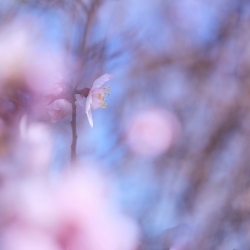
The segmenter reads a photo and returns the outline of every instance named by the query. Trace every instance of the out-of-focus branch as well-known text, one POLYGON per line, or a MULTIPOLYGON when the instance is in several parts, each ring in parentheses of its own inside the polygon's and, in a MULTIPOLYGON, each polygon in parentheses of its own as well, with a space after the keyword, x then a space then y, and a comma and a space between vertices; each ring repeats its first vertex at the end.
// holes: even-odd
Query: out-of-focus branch
POLYGON ((90 7, 89 8, 87 12, 87 18, 85 28, 82 39, 82 43, 80 47, 82 48, 83 52, 84 53, 86 49, 87 39, 89 36, 90 29, 92 28, 92 25, 95 18, 95 13, 96 15, 97 8, 100 4, 101 1, 100 0, 96 0, 92 2, 90 7))
POLYGON ((72 132, 72 136, 71 153, 71 162, 72 164, 76 162, 76 153, 77 137, 76 120, 76 105, 75 100, 76 102, 75 96, 76 95, 74 95, 72 103, 72 119, 71 124, 72 132))

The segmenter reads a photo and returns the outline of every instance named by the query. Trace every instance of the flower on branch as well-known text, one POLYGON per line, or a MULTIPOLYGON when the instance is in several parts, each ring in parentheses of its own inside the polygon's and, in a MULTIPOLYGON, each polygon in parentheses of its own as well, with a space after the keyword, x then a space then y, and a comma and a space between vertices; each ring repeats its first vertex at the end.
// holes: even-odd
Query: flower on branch
POLYGON ((93 127, 93 122, 91 110, 92 109, 94 110, 101 107, 102 108, 106 108, 107 104, 106 100, 105 99, 105 94, 110 95, 109 91, 110 89, 110 87, 102 87, 104 83, 105 83, 111 79, 112 79, 113 75, 105 73, 107 74, 105 74, 99 78, 96 79, 93 84, 90 90, 86 99, 86 103, 85 110, 86 113, 91 127, 93 127))
POLYGON ((49 109, 49 114, 53 123, 55 123, 62 119, 72 112, 72 106, 70 102, 65 99, 56 99, 58 100, 54 100, 51 104, 49 104, 47 108, 49 109))

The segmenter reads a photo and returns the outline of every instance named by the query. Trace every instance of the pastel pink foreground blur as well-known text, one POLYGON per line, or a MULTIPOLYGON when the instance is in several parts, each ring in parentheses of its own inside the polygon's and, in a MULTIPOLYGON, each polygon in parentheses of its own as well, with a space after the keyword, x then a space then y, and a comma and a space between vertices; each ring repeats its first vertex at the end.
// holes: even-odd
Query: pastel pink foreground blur
POLYGON ((136 224, 127 216, 122 214, 115 204, 109 191, 111 191, 108 185, 102 176, 92 171, 72 171, 61 176, 55 181, 51 182, 49 178, 45 176, 27 176, 22 179, 11 180, 6 184, 1 192, 0 200, 1 208, 1 218, 4 224, 4 229, 1 233, 1 249, 4 250, 98 250, 135 250, 138 244, 138 229, 136 224))
MULTIPOLYGON (((101 107, 102 108, 106 108, 107 103, 106 102, 105 97, 106 91, 108 92, 110 88, 111 87, 102 87, 102 85, 111 79, 112 79, 113 75, 107 73, 95 80, 90 90, 89 94, 86 99, 86 103, 85 110, 86 113, 91 127, 93 127, 93 122, 91 110, 92 109, 94 110, 101 107)), ((107 93, 108 95, 110 94, 108 93, 107 93)))

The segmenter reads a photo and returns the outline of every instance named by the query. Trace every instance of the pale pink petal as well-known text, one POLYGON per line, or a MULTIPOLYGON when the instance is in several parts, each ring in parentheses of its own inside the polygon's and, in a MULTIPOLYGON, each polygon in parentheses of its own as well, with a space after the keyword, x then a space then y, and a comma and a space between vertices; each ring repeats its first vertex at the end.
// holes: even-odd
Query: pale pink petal
POLYGON ((61 118, 62 119, 61 111, 59 110, 60 111, 52 110, 53 109, 49 110, 49 115, 51 116, 50 119, 51 117, 51 122, 54 123, 58 122, 61 118))
POLYGON ((95 80, 92 86, 92 89, 95 89, 100 87, 105 83, 111 79, 112 79, 113 75, 109 74, 105 73, 107 74, 104 74, 104 75, 100 77, 95 80))
POLYGON ((93 122, 91 110, 90 108, 88 112, 87 111, 87 116, 91 127, 93 127, 93 122))
POLYGON ((90 92, 86 99, 86 103, 85 110, 86 113, 91 127, 93 127, 93 121, 91 112, 92 96, 91 92, 90 92))
POLYGON ((101 107, 101 104, 99 104, 103 101, 97 98, 93 98, 92 104, 91 105, 91 109, 96 110, 96 109, 101 107))
POLYGON ((86 113, 90 110, 92 101, 92 97, 91 92, 90 92, 86 99, 86 103, 85 110, 86 113))
POLYGON ((57 84, 55 85, 54 85, 50 92, 51 94, 57 96, 63 92, 64 88, 64 86, 62 85, 57 84))
POLYGON ((104 97, 105 89, 103 88, 99 88, 91 91, 92 97, 92 101, 91 108, 94 110, 101 107, 101 103, 105 100, 102 100, 100 97, 100 95, 104 97))
POLYGON ((64 99, 59 99, 55 101, 57 103, 55 104, 57 108, 63 112, 63 114, 67 115, 71 112, 72 106, 70 102, 64 99))
POLYGON ((63 112, 68 114, 71 110, 72 106, 70 102, 64 99, 60 99, 56 100, 59 102, 57 104, 61 111, 62 110, 65 111, 63 112))
POLYGON ((106 106, 106 102, 104 98, 105 92, 109 90, 103 87, 101 87, 104 83, 110 80, 113 76, 114 75, 108 74, 104 74, 104 75, 95 80, 89 93, 86 99, 86 104, 85 111, 88 117, 91 127, 93 127, 93 124, 92 115, 90 111, 92 109, 94 110, 102 106, 106 106))
POLYGON ((104 87, 102 87, 92 90, 91 91, 92 97, 98 98, 100 94, 103 95, 105 91, 104 87))
POLYGON ((54 101, 47 107, 49 110, 49 115, 51 116, 51 120, 54 124, 55 123, 60 120, 66 116, 71 113, 72 107, 70 102, 64 99, 58 99, 54 101))
POLYGON ((50 109, 56 110, 60 110, 60 108, 58 104, 58 100, 53 101, 50 105, 49 104, 47 108, 50 109))
POLYGON ((48 110, 49 115, 52 116, 57 112, 59 111, 51 108, 48 110))

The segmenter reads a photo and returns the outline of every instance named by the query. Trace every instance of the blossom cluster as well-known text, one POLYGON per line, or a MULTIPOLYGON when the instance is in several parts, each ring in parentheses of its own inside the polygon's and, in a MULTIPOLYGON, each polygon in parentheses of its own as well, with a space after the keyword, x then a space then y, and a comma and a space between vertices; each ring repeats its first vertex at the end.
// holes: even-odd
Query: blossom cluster
POLYGON ((79 94, 81 98, 77 97, 76 101, 75 98, 65 97, 65 93, 64 89, 68 90, 60 85, 56 85, 51 93, 57 93, 51 95, 52 100, 48 107, 50 117, 52 122, 57 122, 72 113, 72 103, 70 102, 75 102, 76 105, 82 107, 85 105, 85 114, 86 113, 91 127, 93 127, 93 120, 91 110, 95 110, 98 108, 106 108, 107 104, 105 97, 105 94, 110 95, 109 90, 110 92, 110 86, 106 87, 102 86, 114 76, 106 73, 94 81, 91 88, 86 88, 76 91, 71 94, 79 94), (86 99, 86 105, 82 99, 84 96, 86 99))

